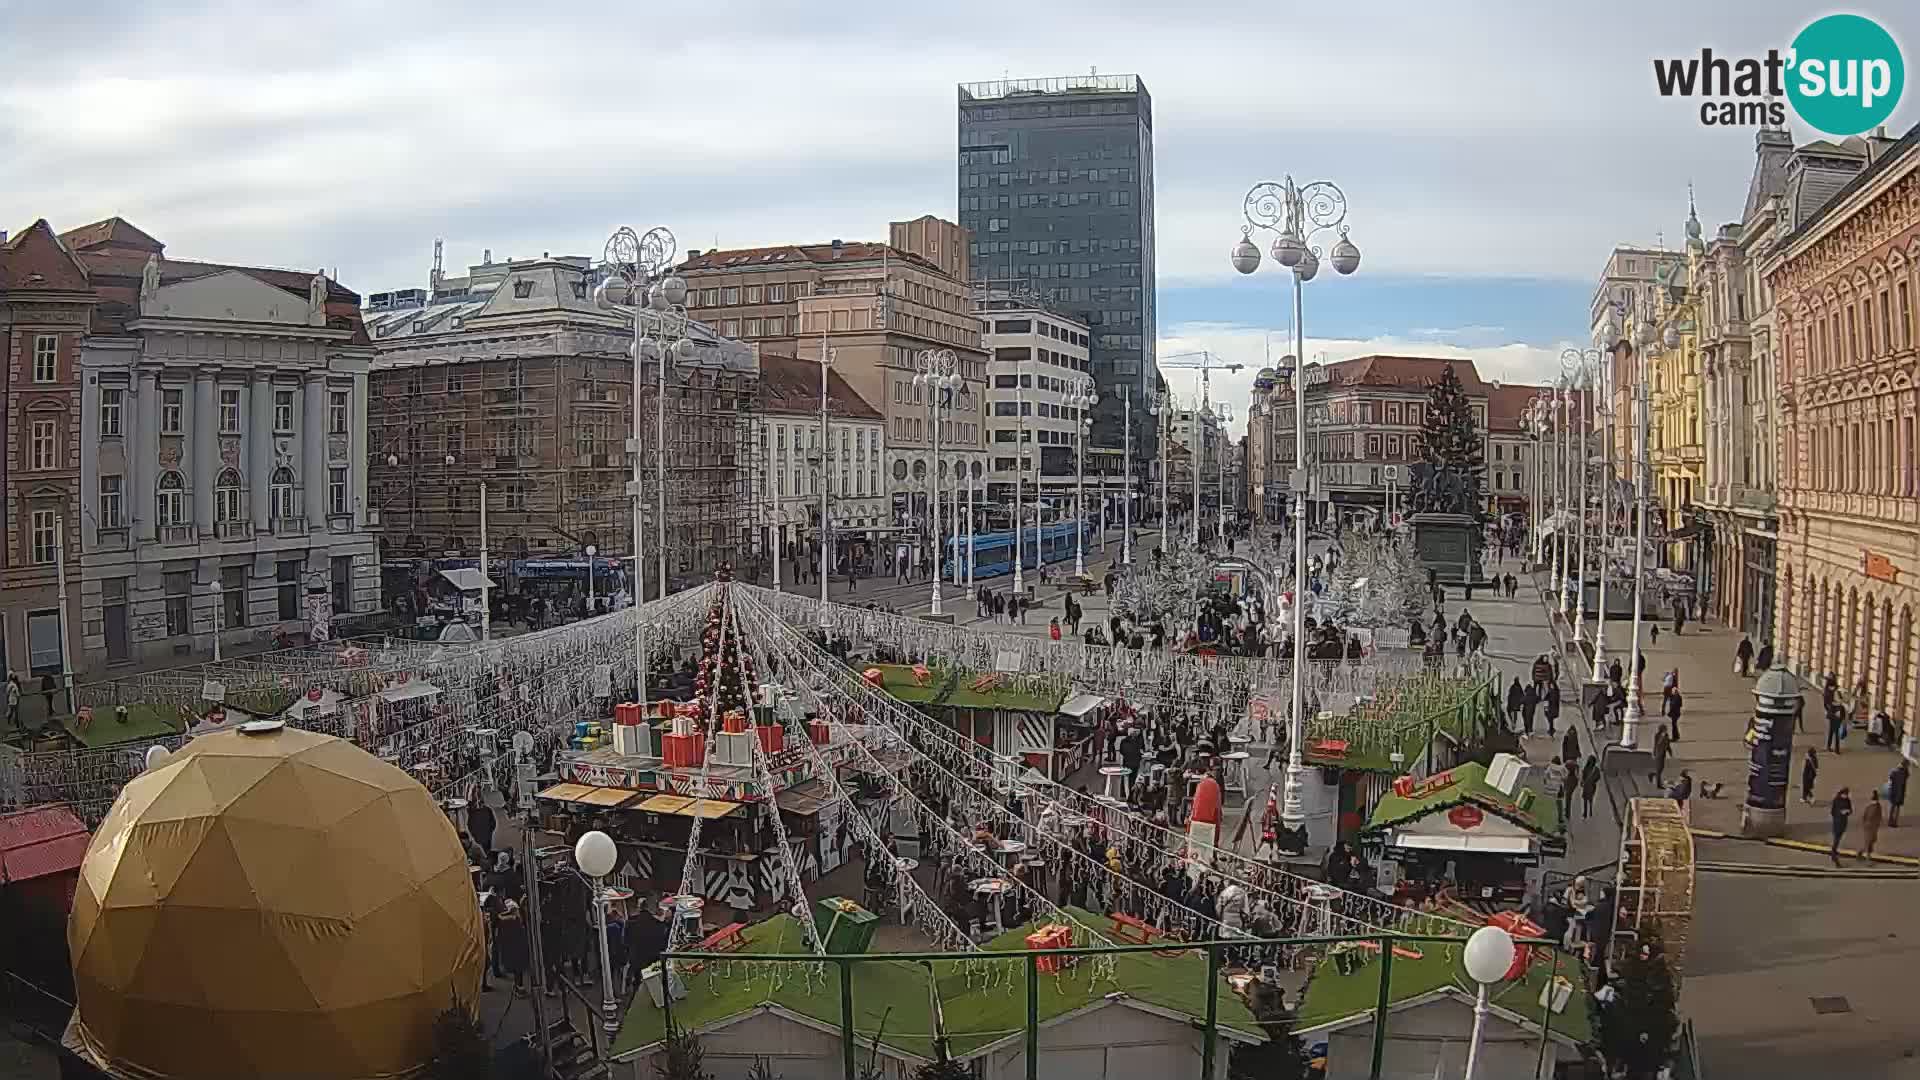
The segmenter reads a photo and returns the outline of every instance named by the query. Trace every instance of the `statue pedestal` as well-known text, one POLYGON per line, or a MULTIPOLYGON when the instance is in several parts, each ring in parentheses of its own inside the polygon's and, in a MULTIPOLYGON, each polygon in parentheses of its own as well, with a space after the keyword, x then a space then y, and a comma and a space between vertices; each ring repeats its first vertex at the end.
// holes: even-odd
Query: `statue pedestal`
POLYGON ((1475 518, 1464 514, 1440 513, 1417 513, 1408 518, 1413 530, 1415 551, 1422 563, 1436 574, 1440 584, 1459 586, 1470 583, 1475 586, 1491 586, 1491 579, 1483 575, 1480 555, 1483 542, 1483 528, 1475 518))

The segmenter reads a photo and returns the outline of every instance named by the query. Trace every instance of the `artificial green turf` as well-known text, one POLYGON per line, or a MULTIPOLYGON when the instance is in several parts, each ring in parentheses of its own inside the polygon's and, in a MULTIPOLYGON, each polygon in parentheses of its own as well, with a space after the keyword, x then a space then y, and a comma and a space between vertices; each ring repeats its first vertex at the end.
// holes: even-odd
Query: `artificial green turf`
MULTIPOLYGON (((837 1028, 841 1024, 839 972, 835 965, 809 983, 795 965, 784 965, 786 982, 775 988, 765 972, 753 972, 747 963, 716 960, 686 980, 689 997, 673 1003, 672 1019, 681 1030, 695 1030, 763 1005, 776 1005, 837 1028)), ((1115 992, 1197 1019, 1205 1014, 1205 955, 1196 953, 1168 956, 1139 952, 1115 957, 1113 981, 1094 978, 1092 958, 1060 975, 1042 974, 1038 990, 1039 1017, 1043 1021, 1078 1009, 1115 992)), ((891 959, 853 964, 854 1026, 857 1040, 865 1047, 878 1034, 882 1044, 922 1059, 933 1058, 933 1022, 925 966, 891 959)), ((1015 961, 994 965, 992 986, 970 985, 961 963, 941 961, 934 965, 950 1052, 960 1057, 1024 1029, 1026 1016, 1025 963, 1015 961)), ((657 1043, 664 1033, 665 1017, 644 991, 635 997, 612 1048, 617 1056, 657 1043)), ((748 943, 737 956, 803 952, 799 922, 783 914, 748 928, 748 943)), ((1221 980, 1216 1008, 1219 1025, 1251 1041, 1263 1038, 1249 1011, 1221 980)), ((1036 928, 1030 925, 1009 931, 985 946, 988 952, 1026 949, 1025 936, 1036 928)), ((1104 927, 1106 918, 1071 908, 1074 917, 1090 926, 1104 927)))
POLYGON ((930 668, 930 677, 924 685, 915 679, 911 665, 868 665, 860 670, 877 667, 882 673, 883 687, 890 695, 905 703, 926 706, 1053 713, 1065 702, 1068 687, 1063 683, 1036 693, 1021 688, 1018 684, 1032 680, 1010 679, 1005 684, 986 692, 974 691, 972 684, 981 674, 941 668, 930 668))
POLYGON ((1389 790, 1376 805, 1368 826, 1369 832, 1404 823, 1456 805, 1472 803, 1543 836, 1556 837, 1563 834, 1565 825, 1560 816, 1558 798, 1544 792, 1537 792, 1530 806, 1522 809, 1515 800, 1486 782, 1486 766, 1469 762, 1451 769, 1452 783, 1417 798, 1404 798, 1389 790))
MULTIPOLYGON (((1372 955, 1350 974, 1341 974, 1332 955, 1322 959, 1309 980, 1299 1012, 1298 1029, 1310 1030, 1376 1009, 1382 961, 1372 955)), ((1455 986, 1471 1000, 1477 992, 1461 961, 1462 945, 1443 942, 1424 942, 1407 945, 1424 953, 1418 961, 1396 956, 1392 963, 1389 1005, 1397 1004, 1448 986, 1455 986)), ((1563 1012, 1551 1014, 1551 1029, 1584 1044, 1593 1036, 1586 971, 1577 958, 1561 953, 1558 974, 1572 982, 1574 989, 1563 1012)), ((1553 975, 1554 963, 1537 957, 1522 978, 1495 986, 1489 996, 1489 1002, 1540 1024, 1544 1011, 1538 1002, 1543 988, 1553 975)))
POLYGON ((181 732, 179 707, 172 705, 135 704, 127 705, 127 717, 124 723, 118 719, 112 706, 99 706, 93 710, 91 722, 85 730, 80 729, 76 716, 61 716, 58 723, 81 745, 88 748, 96 748, 175 735, 181 732))

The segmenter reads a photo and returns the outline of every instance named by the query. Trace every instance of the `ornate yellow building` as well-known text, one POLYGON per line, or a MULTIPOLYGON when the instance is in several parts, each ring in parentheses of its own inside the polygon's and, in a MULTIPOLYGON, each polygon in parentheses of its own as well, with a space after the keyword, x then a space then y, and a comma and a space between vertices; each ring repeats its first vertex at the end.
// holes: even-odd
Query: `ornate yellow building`
POLYGON ((1903 754, 1917 756, 1915 705, 1920 699, 1920 454, 1915 432, 1920 406, 1920 330, 1913 307, 1920 290, 1920 127, 1895 144, 1849 139, 1870 164, 1815 211, 1804 216, 1785 203, 1766 283, 1774 289, 1780 347, 1779 598, 1775 640, 1796 671, 1817 679, 1832 673, 1845 690, 1863 686, 1870 705, 1885 706, 1904 727, 1903 754))
POLYGON ((1655 290, 1652 318, 1657 329, 1649 378, 1650 425, 1649 450, 1653 461, 1655 509, 1667 539, 1658 549, 1664 565, 1680 571, 1697 572, 1699 535, 1693 524, 1696 500, 1704 491, 1705 451, 1699 329, 1698 289, 1705 272, 1701 225, 1689 199, 1686 263, 1665 274, 1655 290))

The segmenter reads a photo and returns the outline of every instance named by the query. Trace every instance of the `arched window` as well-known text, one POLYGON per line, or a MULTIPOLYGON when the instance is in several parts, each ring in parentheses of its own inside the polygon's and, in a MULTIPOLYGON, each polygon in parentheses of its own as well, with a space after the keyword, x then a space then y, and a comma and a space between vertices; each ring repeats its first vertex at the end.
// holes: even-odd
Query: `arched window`
POLYGON ((219 473, 215 485, 215 516, 217 524, 224 525, 238 523, 244 519, 243 491, 244 487, 240 473, 235 468, 226 468, 219 473))
POLYGON ((282 466, 274 471, 270 479, 271 516, 275 522, 291 522, 298 519, 297 506, 297 494, 294 482, 294 474, 290 468, 282 466))
POLYGON ((157 485, 157 525, 163 529, 183 528, 188 525, 187 491, 183 475, 178 470, 167 470, 160 475, 157 485))

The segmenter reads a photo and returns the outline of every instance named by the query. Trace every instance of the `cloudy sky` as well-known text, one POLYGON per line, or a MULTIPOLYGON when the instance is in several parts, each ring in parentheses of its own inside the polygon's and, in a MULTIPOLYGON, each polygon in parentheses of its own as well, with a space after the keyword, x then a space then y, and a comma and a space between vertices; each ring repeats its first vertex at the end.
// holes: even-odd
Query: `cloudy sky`
MULTIPOLYGON (((612 226, 667 224, 690 248, 883 236, 888 219, 955 212, 956 82, 1099 72, 1141 74, 1155 98, 1161 352, 1208 348, 1255 366, 1292 331, 1280 273, 1241 278, 1226 264, 1248 186, 1287 173, 1341 184, 1365 264, 1352 279, 1324 275, 1307 290, 1308 356, 1328 359, 1385 349, 1473 356, 1489 378, 1543 379, 1565 343, 1584 338, 1593 281, 1613 243, 1680 244, 1689 180, 1708 228, 1738 216, 1751 169, 1752 130, 1701 127, 1694 106, 1655 93, 1651 58, 1781 48, 1823 6, 1776 2, 1685 4, 1631 0, 1609 5, 1372 3, 1311 5, 1123 0, 945 5, 736 2, 567 6, 518 3, 119 3, 0 0, 0 227, 17 228, 42 215, 62 229, 118 213, 161 238, 178 257, 332 269, 361 293, 425 284, 436 236, 454 269, 481 257, 598 252, 612 226)), ((1920 16, 1882 2, 1860 8, 1907 41, 1920 16)), ((1225 380, 1227 396, 1242 402, 1253 368, 1225 380)), ((1909 103, 1894 114, 1896 131, 1920 116, 1909 103)))

